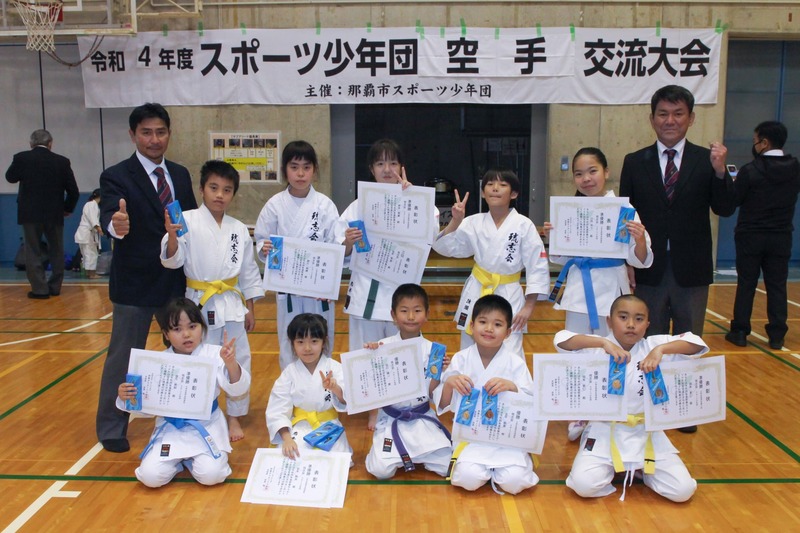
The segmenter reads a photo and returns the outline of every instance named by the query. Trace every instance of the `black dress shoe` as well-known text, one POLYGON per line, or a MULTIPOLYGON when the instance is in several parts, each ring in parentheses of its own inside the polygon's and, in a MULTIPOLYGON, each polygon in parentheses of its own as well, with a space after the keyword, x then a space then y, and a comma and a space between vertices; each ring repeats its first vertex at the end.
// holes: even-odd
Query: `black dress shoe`
POLYGON ((48 294, 42 294, 34 293, 33 291, 29 291, 31 292, 28 292, 27 297, 31 299, 41 299, 41 300, 45 299, 49 299, 50 295, 48 294))
POLYGON ((697 428, 696 424, 691 426, 683 427, 678 429, 679 432, 691 434, 691 433, 695 433, 697 432, 697 428))
POLYGON ((769 340, 768 344, 770 348, 775 350, 779 350, 783 348, 783 340, 769 340))
POLYGON ((742 331, 729 331, 725 336, 725 340, 737 346, 742 347, 747 347, 747 335, 742 331))
POLYGON ((121 438, 119 439, 107 439, 100 441, 104 449, 110 452, 117 453, 122 453, 130 451, 130 446, 128 440, 125 438, 121 438))
POLYGON ((49 295, 52 296, 58 296, 60 295, 60 291, 56 291, 50 290, 49 295))

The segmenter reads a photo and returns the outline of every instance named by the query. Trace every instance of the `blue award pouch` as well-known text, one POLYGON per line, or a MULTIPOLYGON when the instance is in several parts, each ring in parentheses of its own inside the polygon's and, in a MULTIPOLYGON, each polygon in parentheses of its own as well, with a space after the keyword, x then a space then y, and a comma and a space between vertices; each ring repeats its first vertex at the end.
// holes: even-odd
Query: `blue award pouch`
POLYGON ((325 451, 330 451, 344 431, 344 427, 336 425, 336 429, 330 432, 321 440, 317 442, 314 446, 316 448, 325 451))
POLYGON ((368 240, 366 231, 364 223, 362 220, 355 220, 348 223, 349 227, 358 228, 362 233, 362 239, 356 242, 354 246, 358 253, 368 252, 371 250, 371 246, 368 240))
POLYGON ((608 383, 607 390, 610 395, 624 395, 625 383, 625 378, 627 363, 619 363, 615 362, 613 357, 610 356, 608 383))
POLYGON ((168 212, 172 224, 179 224, 183 227, 177 231, 177 236, 182 236, 188 232, 188 228, 184 217, 182 211, 180 204, 178 200, 175 200, 167 205, 166 208, 168 212))
POLYGON ((445 357, 446 347, 442 344, 433 342, 428 360, 428 363, 425 372, 426 377, 436 380, 440 380, 441 376, 444 358, 445 357))
POLYGON ((644 377, 650 393, 653 405, 657 405, 668 401, 669 399, 662 373, 660 367, 656 367, 656 369, 648 373, 644 373, 644 377))
POLYGON ((472 422, 473 416, 479 400, 480 391, 473 387, 468 396, 463 396, 457 413, 454 419, 455 422, 460 424, 469 426, 472 422))
POLYGON ((331 421, 328 421, 309 433, 303 437, 304 441, 313 447, 324 440, 332 433, 333 433, 342 427, 331 421))
POLYGON ((272 244, 272 248, 269 253, 267 263, 267 268, 271 270, 280 270, 282 267, 282 259, 283 237, 277 236, 271 236, 270 240, 272 244))
POLYGON ((615 237, 614 241, 626 244, 630 242, 630 235, 625 224, 628 222, 634 220, 636 210, 632 207, 626 207, 622 206, 620 210, 615 237))
POLYGON ((126 382, 133 384, 137 390, 136 395, 134 399, 129 399, 125 401, 125 409, 129 411, 140 411, 142 408, 142 375, 126 374, 126 382))
POLYGON ((481 394, 482 400, 482 419, 481 421, 483 425, 488 425, 492 426, 497 425, 498 415, 498 395, 490 395, 484 387, 481 394))

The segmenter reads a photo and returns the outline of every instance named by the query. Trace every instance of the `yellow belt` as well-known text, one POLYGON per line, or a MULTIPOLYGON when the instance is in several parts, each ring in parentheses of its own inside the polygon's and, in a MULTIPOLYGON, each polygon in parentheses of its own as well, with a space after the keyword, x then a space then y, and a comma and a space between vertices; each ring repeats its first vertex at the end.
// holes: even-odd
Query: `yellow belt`
MULTIPOLYGON (((475 264, 472 270, 472 275, 482 286, 480 296, 482 297, 489 294, 493 294, 499 285, 517 282, 521 279, 521 271, 515 274, 503 275, 491 272, 475 264)), ((466 334, 472 334, 472 329, 470 323, 466 323, 466 334)))
POLYGON ((337 419, 338 415, 334 408, 320 412, 304 410, 298 407, 294 407, 292 415, 292 426, 303 420, 305 420, 311 425, 312 429, 316 429, 324 422, 337 419))
MULTIPOLYGON (((465 447, 469 444, 467 441, 462 441, 457 444, 451 457, 450 464, 446 476, 446 480, 451 480, 452 475, 454 468, 459 456, 463 451, 465 447)), ((530 453, 534 467, 535 468, 539 466, 539 458, 537 454, 530 453)))
POLYGON ((241 291, 236 286, 238 283, 238 276, 226 280, 206 281, 195 280, 187 278, 187 286, 192 289, 204 291, 199 303, 201 307, 213 296, 219 293, 223 293, 229 291, 235 291, 240 297, 243 304, 247 304, 241 291))
MULTIPOLYGON (((655 474, 655 454, 651 436, 651 432, 647 432, 647 439, 645 444, 644 471, 645 474, 655 474)), ((613 465, 616 472, 623 472, 625 469, 620 452, 616 444, 614 435, 617 422, 612 422, 610 433, 610 445, 613 465)), ((629 415, 626 421, 621 423, 630 427, 634 427, 644 423, 644 414, 629 415)))

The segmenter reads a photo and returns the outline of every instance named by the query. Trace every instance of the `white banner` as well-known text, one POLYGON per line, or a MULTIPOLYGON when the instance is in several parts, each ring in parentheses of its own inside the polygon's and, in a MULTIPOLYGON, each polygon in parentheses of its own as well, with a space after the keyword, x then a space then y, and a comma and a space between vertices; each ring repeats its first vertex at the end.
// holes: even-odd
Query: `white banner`
MULTIPOLYGON (((474 103, 487 104, 540 103, 627 104, 648 103, 654 90, 668 84, 682 85, 692 91, 698 104, 716 103, 722 34, 713 29, 617 28, 416 28, 263 29, 162 32, 146 32, 131 36, 106 36, 82 67, 86 107, 132 107, 152 100, 166 105, 295 104, 474 103)), ((78 37, 81 56, 89 53, 95 38, 78 37)))

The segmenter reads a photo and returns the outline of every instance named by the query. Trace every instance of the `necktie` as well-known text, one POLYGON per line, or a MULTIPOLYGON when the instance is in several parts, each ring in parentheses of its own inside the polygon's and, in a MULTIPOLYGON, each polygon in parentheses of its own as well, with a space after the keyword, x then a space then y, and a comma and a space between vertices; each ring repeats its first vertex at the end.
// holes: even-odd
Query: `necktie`
POLYGON ((168 204, 172 202, 172 195, 166 180, 164 170, 160 167, 156 167, 153 171, 157 178, 157 193, 162 206, 165 210, 168 204))
POLYGON ((679 173, 674 161, 674 158, 677 153, 676 149, 668 149, 664 151, 668 155, 668 160, 665 168, 664 177, 664 185, 666 194, 669 201, 672 201, 674 194, 675 185, 678 179, 679 173))

